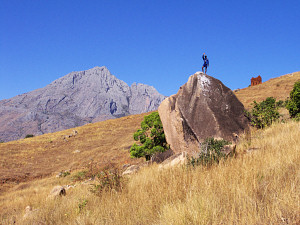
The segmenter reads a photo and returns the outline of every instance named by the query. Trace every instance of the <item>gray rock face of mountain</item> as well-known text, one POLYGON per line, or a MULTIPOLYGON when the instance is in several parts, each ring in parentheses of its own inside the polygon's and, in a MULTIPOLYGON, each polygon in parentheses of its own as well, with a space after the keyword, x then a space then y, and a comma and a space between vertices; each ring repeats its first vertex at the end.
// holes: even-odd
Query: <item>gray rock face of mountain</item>
POLYGON ((13 97, 13 98, 0 101, 0 140, 5 141, 15 140, 23 137, 27 134, 33 134, 37 135, 45 133, 53 132, 83 125, 87 123, 109 119, 156 110, 165 97, 157 92, 156 88, 143 84, 134 84, 130 87, 124 82, 112 75, 106 67, 96 67, 89 70, 70 73, 54 81, 45 87, 34 91, 13 97))

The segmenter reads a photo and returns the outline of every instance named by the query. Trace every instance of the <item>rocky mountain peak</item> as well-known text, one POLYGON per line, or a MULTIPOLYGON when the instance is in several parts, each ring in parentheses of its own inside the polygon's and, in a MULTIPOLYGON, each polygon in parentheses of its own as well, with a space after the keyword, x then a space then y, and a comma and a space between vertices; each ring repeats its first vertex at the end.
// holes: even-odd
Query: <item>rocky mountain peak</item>
POLYGON ((137 114, 146 112, 156 110, 161 102, 165 97, 157 92, 156 88, 143 84, 134 84, 130 87, 123 81, 118 79, 104 66, 82 71, 72 72, 54 81, 45 87, 25 94, 20 95, 4 101, 0 101, 0 140, 4 141, 17 139, 22 137, 29 133, 34 135, 62 130, 82 125, 86 123, 115 118, 132 114, 137 114))

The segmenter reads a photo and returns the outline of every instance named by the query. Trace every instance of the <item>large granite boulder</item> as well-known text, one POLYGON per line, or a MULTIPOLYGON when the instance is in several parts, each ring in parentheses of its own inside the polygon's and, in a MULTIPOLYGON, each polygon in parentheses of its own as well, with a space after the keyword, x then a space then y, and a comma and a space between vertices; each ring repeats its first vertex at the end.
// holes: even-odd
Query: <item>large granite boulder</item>
POLYGON ((244 106, 237 98, 230 89, 225 86, 222 82, 210 76, 198 72, 190 76, 187 83, 180 87, 178 93, 167 98, 162 102, 158 109, 159 114, 162 121, 167 142, 169 143, 171 148, 175 153, 182 152, 194 153, 199 152, 201 143, 205 138, 212 137, 225 139, 234 142, 237 136, 249 128, 249 123, 244 114, 244 106))

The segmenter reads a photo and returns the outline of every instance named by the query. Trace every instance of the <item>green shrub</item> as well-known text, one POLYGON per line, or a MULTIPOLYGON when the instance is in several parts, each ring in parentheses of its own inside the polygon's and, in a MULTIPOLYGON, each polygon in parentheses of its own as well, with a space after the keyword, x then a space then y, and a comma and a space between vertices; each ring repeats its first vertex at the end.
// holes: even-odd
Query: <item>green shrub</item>
POLYGON ((107 167, 101 171, 97 174, 95 178, 96 184, 91 184, 92 188, 89 190, 93 193, 99 196, 104 192, 113 190, 116 191, 121 191, 124 186, 124 178, 122 177, 120 172, 119 169, 118 169, 114 167, 107 167))
POLYGON ((29 138, 31 138, 35 136, 32 134, 27 134, 24 139, 29 138))
POLYGON ((278 111, 278 107, 276 104, 276 99, 272 97, 265 98, 267 99, 263 101, 259 103, 258 104, 255 100, 253 103, 254 107, 253 108, 250 112, 246 112, 247 117, 251 120, 251 125, 261 129, 272 124, 274 122, 278 120, 280 116, 278 111))
POLYGON ((290 99, 286 107, 289 111, 290 116, 293 118, 299 117, 298 114, 300 114, 300 81, 299 81, 295 83, 294 86, 293 90, 290 93, 290 99))
POLYGON ((133 144, 130 150, 130 154, 132 158, 137 158, 144 157, 147 159, 145 160, 150 160, 151 157, 154 153, 159 152, 163 152, 169 148, 169 147, 166 141, 164 132, 161 120, 160 119, 158 112, 154 112, 149 115, 144 117, 144 121, 141 124, 141 129, 138 129, 134 134, 134 140, 140 142, 140 146, 136 143, 133 144))
POLYGON ((212 138, 207 138, 201 145, 201 151, 198 156, 197 158, 191 157, 189 160, 189 164, 193 166, 200 165, 206 166, 210 166, 215 163, 217 163, 218 164, 221 159, 225 159, 228 157, 222 150, 225 145, 232 144, 228 141, 224 140, 219 140, 212 138))

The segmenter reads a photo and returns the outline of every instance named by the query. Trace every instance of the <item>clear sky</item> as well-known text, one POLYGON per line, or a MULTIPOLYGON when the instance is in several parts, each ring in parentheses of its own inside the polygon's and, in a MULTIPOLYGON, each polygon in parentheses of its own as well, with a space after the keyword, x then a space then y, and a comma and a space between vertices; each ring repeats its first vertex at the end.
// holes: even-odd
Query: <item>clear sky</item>
POLYGON ((294 0, 199 0, 94 0, 0 0, 0 100, 8 98, 43 87, 55 80, 73 71, 80 71, 99 66, 105 66, 117 77, 130 85, 134 82, 142 83, 154 86, 159 92, 167 96, 177 93, 179 87, 187 81, 189 75, 201 70, 203 62, 201 56, 204 51, 210 60, 208 74, 219 79, 231 89, 243 88, 249 86, 251 77, 261 75, 264 80, 300 70, 300 0, 294 0))

